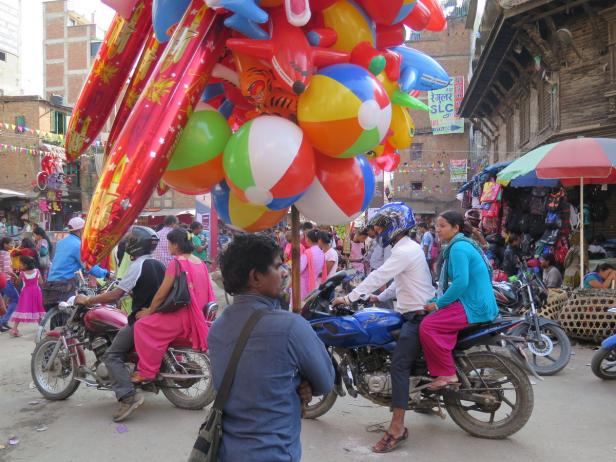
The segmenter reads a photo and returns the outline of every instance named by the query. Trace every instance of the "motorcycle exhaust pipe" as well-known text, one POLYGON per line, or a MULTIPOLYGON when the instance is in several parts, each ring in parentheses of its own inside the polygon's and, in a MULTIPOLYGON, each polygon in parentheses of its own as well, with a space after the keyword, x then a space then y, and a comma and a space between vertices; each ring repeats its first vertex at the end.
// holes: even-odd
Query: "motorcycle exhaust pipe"
POLYGON ((532 366, 526 355, 520 346, 512 341, 508 339, 503 339, 503 342, 506 343, 510 352, 512 359, 520 365, 524 369, 535 377, 537 380, 541 381, 545 380, 541 376, 540 377, 532 366))

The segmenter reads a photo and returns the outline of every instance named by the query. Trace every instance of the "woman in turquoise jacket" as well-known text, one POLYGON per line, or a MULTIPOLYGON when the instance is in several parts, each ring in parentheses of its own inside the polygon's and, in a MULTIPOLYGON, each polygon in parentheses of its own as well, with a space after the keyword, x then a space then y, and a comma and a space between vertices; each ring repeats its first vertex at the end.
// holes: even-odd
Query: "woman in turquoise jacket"
POLYGON ((425 306, 426 311, 433 312, 423 320, 420 326, 420 338, 428 368, 432 376, 436 376, 429 389, 438 389, 458 381, 452 354, 457 341, 458 332, 470 324, 489 322, 498 317, 498 310, 492 287, 490 264, 481 250, 474 241, 466 237, 464 233, 465 225, 463 216, 457 211, 446 211, 437 218, 436 232, 442 243, 447 244, 442 256, 439 283, 439 294, 436 301, 425 306))

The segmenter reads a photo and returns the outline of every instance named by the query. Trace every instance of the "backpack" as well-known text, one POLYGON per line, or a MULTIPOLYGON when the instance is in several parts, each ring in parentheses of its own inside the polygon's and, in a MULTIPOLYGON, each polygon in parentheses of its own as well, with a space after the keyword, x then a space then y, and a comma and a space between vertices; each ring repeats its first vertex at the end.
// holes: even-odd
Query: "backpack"
POLYGON ((556 261, 559 265, 564 266, 565 259, 569 250, 568 242, 566 238, 562 237, 558 239, 558 240, 554 246, 553 253, 556 261))
POLYGON ((562 221, 557 211, 551 211, 547 213, 547 214, 545 222, 547 229, 559 229, 562 225, 562 221))
POLYGON ((565 191, 561 188, 560 190, 556 192, 549 195, 547 202, 547 208, 548 212, 554 212, 559 211, 562 205, 566 195, 565 191))
POLYGON ((530 213, 534 215, 543 215, 546 210, 547 196, 547 192, 545 188, 534 187, 531 193, 531 196, 529 201, 530 213))
POLYGON ((482 204, 486 202, 493 202, 500 201, 502 196, 502 186, 495 182, 489 181, 484 184, 481 199, 482 204))
POLYGON ((482 218, 497 218, 500 213, 500 202, 488 202, 486 203, 482 203, 481 208, 481 214, 482 218))

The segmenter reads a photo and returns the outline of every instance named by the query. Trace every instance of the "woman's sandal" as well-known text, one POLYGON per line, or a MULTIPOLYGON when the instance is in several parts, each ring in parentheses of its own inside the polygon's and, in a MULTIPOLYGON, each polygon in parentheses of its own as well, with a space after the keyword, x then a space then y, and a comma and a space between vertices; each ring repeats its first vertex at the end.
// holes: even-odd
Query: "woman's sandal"
POLYGON ((429 390, 433 391, 441 389, 449 386, 454 387, 460 387, 460 382, 456 379, 450 379, 446 377, 438 377, 431 382, 427 388, 429 390))
POLYGON ((12 328, 9 330, 9 334, 13 337, 20 337, 21 335, 17 329, 12 328))
POLYGON ((144 377, 138 372, 134 372, 130 377, 130 381, 134 384, 139 384, 152 381, 152 379, 148 379, 144 377))
POLYGON ((376 453, 386 453, 390 452, 394 450, 403 442, 407 439, 409 434, 407 428, 405 428, 403 434, 397 438, 392 435, 387 431, 380 440, 372 447, 372 451, 376 453))

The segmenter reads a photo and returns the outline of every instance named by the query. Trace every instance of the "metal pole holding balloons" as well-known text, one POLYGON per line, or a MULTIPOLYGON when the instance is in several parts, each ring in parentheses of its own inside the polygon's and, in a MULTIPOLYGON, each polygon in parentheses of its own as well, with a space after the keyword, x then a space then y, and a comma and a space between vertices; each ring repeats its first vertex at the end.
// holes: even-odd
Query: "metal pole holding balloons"
POLYGON ((293 312, 299 313, 301 309, 300 269, 300 239, 299 226, 300 228, 299 211, 295 206, 291 206, 291 221, 292 243, 291 277, 292 287, 292 308, 293 312))

